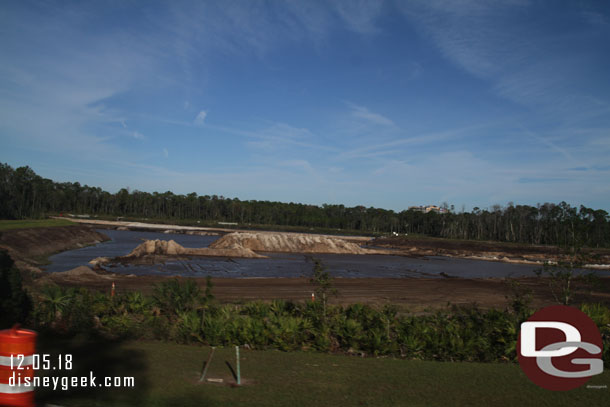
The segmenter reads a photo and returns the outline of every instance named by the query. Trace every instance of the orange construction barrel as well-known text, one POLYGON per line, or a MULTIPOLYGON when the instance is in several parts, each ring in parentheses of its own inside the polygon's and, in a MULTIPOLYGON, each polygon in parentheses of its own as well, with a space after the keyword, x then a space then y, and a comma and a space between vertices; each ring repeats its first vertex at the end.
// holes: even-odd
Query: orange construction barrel
POLYGON ((10 329, 0 331, 0 406, 31 407, 35 406, 34 399, 34 387, 32 381, 34 375, 34 371, 32 367, 37 333, 31 330, 21 329, 16 326, 10 329), (29 377, 29 386, 25 383, 29 377), (23 355, 23 357, 16 355, 23 355))

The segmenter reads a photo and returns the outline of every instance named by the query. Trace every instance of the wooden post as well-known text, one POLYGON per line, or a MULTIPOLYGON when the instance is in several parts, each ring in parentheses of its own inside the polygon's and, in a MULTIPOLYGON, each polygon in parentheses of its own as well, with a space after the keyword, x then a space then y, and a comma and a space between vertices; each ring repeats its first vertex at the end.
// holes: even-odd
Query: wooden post
POLYGON ((202 382, 205 378, 206 373, 207 375, 207 371, 211 362, 215 349, 213 346, 207 361, 206 362, 201 376, 199 380, 199 382, 202 382))

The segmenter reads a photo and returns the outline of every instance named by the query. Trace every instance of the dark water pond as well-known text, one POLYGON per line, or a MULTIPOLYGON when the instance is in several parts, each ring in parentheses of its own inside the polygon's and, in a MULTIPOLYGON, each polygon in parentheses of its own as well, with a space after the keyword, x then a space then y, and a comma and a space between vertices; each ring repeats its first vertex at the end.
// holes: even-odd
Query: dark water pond
POLYGON ((89 261, 97 257, 114 257, 126 255, 145 240, 152 240, 156 239, 165 240, 173 240, 185 247, 195 248, 200 247, 206 247, 220 237, 218 236, 204 236, 177 234, 167 234, 156 232, 134 231, 120 231, 109 229, 98 229, 97 231, 107 236, 112 240, 91 246, 59 253, 50 257, 51 264, 45 268, 46 271, 53 272, 66 271, 82 265, 87 265, 89 261))
MULTIPOLYGON (((400 278, 405 277, 428 278, 442 278, 448 276, 468 278, 535 276, 533 272, 538 266, 453 258, 436 256, 421 258, 385 255, 341 255, 319 254, 314 257, 321 259, 327 270, 335 277, 373 277, 400 278)), ((313 264, 311 255, 284 253, 268 253, 269 259, 216 258, 204 257, 196 257, 183 261, 169 261, 163 264, 118 266, 109 268, 112 272, 141 275, 176 275, 202 277, 209 275, 213 277, 251 278, 262 277, 311 277, 313 264)), ((193 236, 178 234, 167 234, 152 232, 99 230, 113 240, 93 246, 64 252, 50 257, 51 264, 45 270, 52 272, 65 271, 86 264, 95 257, 114 257, 127 254, 145 239, 173 240, 186 247, 206 247, 219 236, 193 236)), ((601 275, 609 275, 608 271, 603 271, 601 275)))

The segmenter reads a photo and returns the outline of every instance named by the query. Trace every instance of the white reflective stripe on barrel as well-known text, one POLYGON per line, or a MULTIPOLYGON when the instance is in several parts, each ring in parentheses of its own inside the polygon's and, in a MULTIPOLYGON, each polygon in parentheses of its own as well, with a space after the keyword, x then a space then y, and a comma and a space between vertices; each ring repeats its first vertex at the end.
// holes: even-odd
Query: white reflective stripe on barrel
POLYGON ((22 385, 10 386, 9 384, 1 383, 0 384, 0 396, 2 393, 9 394, 18 394, 23 393, 32 392, 36 389, 33 385, 27 386, 22 385))
MULTIPOLYGON (((33 364, 33 355, 27 355, 29 356, 25 356, 23 360, 19 357, 15 356, 13 356, 13 368, 16 368, 20 366, 25 367, 29 366, 33 364)), ((11 357, 9 356, 0 356, 0 366, 11 366, 11 357)))

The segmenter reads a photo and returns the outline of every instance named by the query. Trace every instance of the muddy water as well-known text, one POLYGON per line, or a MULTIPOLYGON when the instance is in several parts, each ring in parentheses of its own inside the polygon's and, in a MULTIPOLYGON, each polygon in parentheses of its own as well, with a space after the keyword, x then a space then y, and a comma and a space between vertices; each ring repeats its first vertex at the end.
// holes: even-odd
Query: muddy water
MULTIPOLYGON (((328 271, 335 277, 388 277, 443 278, 448 276, 470 278, 534 276, 533 270, 539 266, 454 258, 435 256, 423 258, 413 258, 385 255, 343 255, 317 254, 315 258, 320 258, 328 271)), ((252 259, 195 257, 185 261, 169 261, 163 264, 119 266, 108 268, 114 272, 141 275, 176 275, 202 277, 209 275, 213 277, 251 278, 260 277, 309 277, 312 273, 313 263, 311 255, 284 253, 266 253, 270 259, 252 259)), ((45 270, 52 272, 65 271, 88 263, 94 257, 114 257, 127 254, 145 239, 173 240, 186 247, 206 247, 219 236, 193 236, 178 234, 107 230, 100 230, 113 240, 93 246, 64 252, 51 257, 51 263, 45 270)), ((600 274, 610 274, 606 271, 600 274)))

